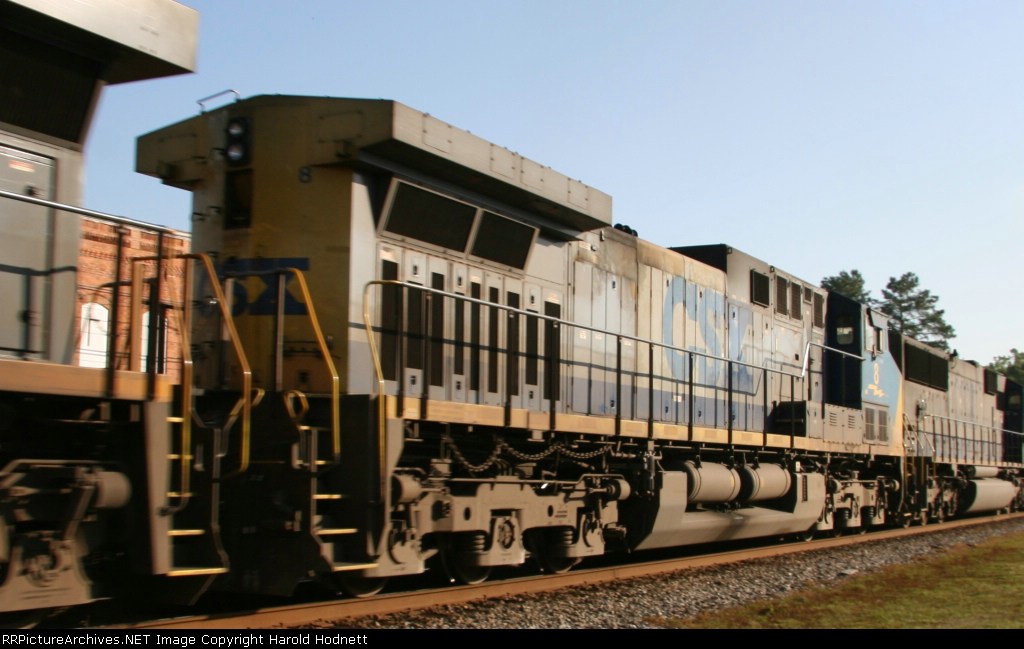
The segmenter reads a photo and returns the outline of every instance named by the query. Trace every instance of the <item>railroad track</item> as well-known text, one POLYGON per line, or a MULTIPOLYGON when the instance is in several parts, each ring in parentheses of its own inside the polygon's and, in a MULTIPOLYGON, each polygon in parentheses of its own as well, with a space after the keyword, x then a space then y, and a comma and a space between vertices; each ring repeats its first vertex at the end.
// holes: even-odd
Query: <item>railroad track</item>
POLYGON ((253 609, 233 612, 141 621, 92 628, 189 630, 210 629, 256 629, 336 626, 342 628, 358 628, 358 618, 465 603, 485 599, 544 592, 565 588, 608 583, 625 579, 645 577, 701 567, 716 566, 754 559, 801 553, 915 535, 942 532, 962 527, 1006 521, 1024 517, 1022 513, 1008 515, 986 516, 947 522, 943 524, 877 531, 871 533, 739 549, 700 555, 641 561, 622 565, 577 569, 563 574, 516 577, 469 586, 453 586, 382 595, 366 599, 342 599, 253 609))

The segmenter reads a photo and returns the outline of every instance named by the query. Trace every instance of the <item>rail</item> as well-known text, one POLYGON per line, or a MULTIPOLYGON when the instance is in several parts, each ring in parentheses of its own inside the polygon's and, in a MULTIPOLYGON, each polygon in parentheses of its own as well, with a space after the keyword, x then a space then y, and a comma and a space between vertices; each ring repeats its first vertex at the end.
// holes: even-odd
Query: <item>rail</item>
POLYGON ((808 373, 809 369, 810 349, 813 347, 848 358, 861 362, 865 361, 864 357, 818 343, 814 342, 808 342, 804 348, 804 358, 800 375, 803 379, 808 373))
POLYGON ((127 227, 132 227, 159 233, 160 232, 171 234, 181 234, 180 230, 157 225, 124 217, 34 197, 0 190, 0 198, 9 199, 76 214, 87 216, 127 227))
POLYGON ((216 99, 229 94, 234 95, 236 103, 242 98, 240 92, 234 89, 227 89, 200 99, 196 101, 200 108, 200 114, 206 113, 206 103, 214 99, 216 99))

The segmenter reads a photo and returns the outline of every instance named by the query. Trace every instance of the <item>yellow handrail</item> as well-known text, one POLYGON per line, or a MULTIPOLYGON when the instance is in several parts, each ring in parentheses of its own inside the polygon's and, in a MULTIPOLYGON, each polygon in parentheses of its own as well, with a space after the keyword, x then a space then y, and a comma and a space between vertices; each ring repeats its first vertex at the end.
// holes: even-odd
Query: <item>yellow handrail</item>
MULTIPOLYGON (((251 441, 252 372, 243 348, 215 268, 209 256, 202 253, 188 253, 169 257, 199 261, 205 270, 225 327, 241 369, 242 397, 232 412, 235 417, 239 411, 242 419, 242 431, 240 467, 232 475, 245 472, 249 465, 251 441)), ((183 418, 183 442, 191 443, 191 398, 192 366, 190 352, 189 332, 191 313, 191 299, 185 299, 182 331, 183 369, 183 401, 190 416, 183 418), (185 381, 186 370, 189 375, 185 381)), ((139 263, 147 261, 159 261, 157 256, 132 258, 132 273, 133 301, 131 307, 131 352, 130 366, 134 369, 140 369, 138 343, 141 332, 141 280, 136 273, 136 268, 139 263)), ((191 269, 187 263, 183 290, 187 295, 191 287, 191 269)), ((187 454, 188 446, 183 446, 182 455, 187 454)))
POLYGON ((375 280, 367 283, 364 287, 363 294, 363 312, 364 324, 378 385, 378 437, 379 441, 378 472, 380 480, 380 492, 382 499, 386 492, 387 482, 386 469, 387 447, 386 424, 386 385, 381 362, 373 331, 373 324, 370 312, 369 301, 369 291, 375 285, 396 284, 390 281, 375 280))
POLYGON ((303 273, 298 268, 288 268, 283 271, 292 273, 297 280, 320 351, 331 377, 331 425, 334 460, 337 461, 341 453, 340 418, 340 377, 334 363, 314 307, 313 300, 303 273))
MULTIPOLYGON (((187 259, 195 259, 202 263, 210 280, 210 284, 225 327, 239 363, 242 377, 241 397, 239 403, 241 407, 242 427, 239 468, 232 472, 228 477, 246 472, 249 466, 251 443, 251 411, 253 406, 252 391, 252 372, 243 348, 232 316, 228 308, 228 304, 212 261, 208 255, 201 253, 192 253, 181 256, 187 259)), ((237 404, 233 412, 239 409, 237 404)))
MULTIPOLYGON (((142 278, 137 269, 142 262, 178 259, 199 261, 206 272, 219 309, 241 369, 242 381, 242 396, 229 417, 229 421, 241 414, 242 426, 240 453, 240 466, 232 475, 245 472, 249 467, 251 444, 251 412, 254 402, 252 395, 252 373, 214 266, 209 256, 200 252, 177 255, 136 257, 131 260, 131 275, 132 301, 130 307, 129 366, 132 371, 141 371, 141 334, 142 278)), ((192 301, 189 295, 192 285, 192 264, 185 263, 182 286, 183 300, 181 321, 179 328, 181 339, 182 369, 182 408, 180 490, 183 499, 176 508, 168 509, 169 513, 180 510, 187 503, 191 479, 191 459, 192 389, 194 367, 191 351, 190 331, 192 311, 192 301)))
POLYGON ((180 345, 182 357, 181 396, 182 410, 181 434, 180 491, 183 495, 177 509, 183 508, 190 498, 191 452, 192 394, 193 369, 193 361, 191 353, 191 334, 190 327, 192 311, 192 302, 188 297, 187 292, 192 283, 192 266, 188 263, 184 263, 183 290, 186 294, 178 327, 181 339, 180 345))
MULTIPOLYGON (((178 324, 181 340, 180 346, 182 357, 181 398, 182 407, 181 422, 180 464, 179 489, 180 499, 177 505, 173 507, 167 506, 162 513, 172 515, 185 507, 190 499, 191 473, 190 469, 191 451, 192 397, 193 364, 190 339, 191 301, 186 294, 183 298, 182 314, 178 324)), ((132 300, 130 306, 129 335, 129 370, 134 371, 141 371, 141 315, 143 279, 137 271, 138 265, 146 261, 156 261, 171 260, 183 257, 172 253, 164 257, 153 256, 132 258, 130 274, 132 300)), ((182 287, 183 292, 187 292, 192 280, 192 265, 185 263, 182 287)), ((172 314, 178 313, 172 309, 172 314)))

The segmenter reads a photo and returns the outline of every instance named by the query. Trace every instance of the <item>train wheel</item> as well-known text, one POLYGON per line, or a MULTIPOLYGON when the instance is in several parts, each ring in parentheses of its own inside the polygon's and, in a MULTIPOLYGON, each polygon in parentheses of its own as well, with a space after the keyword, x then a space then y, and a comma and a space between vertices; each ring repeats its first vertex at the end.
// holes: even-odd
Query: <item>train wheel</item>
POLYGON ((527 545, 534 561, 541 572, 549 574, 559 574, 567 572, 580 562, 580 558, 566 556, 566 549, 572 545, 573 537, 573 530, 567 527, 533 531, 527 535, 527 545))
POLYGON ((0 628, 5 629, 34 629, 45 620, 51 609, 34 609, 32 610, 0 613, 0 628))
POLYGON ((350 597, 357 598, 364 598, 371 597, 379 593, 387 583, 387 578, 383 577, 366 577, 361 575, 343 572, 336 575, 334 579, 337 586, 341 591, 350 597))
POLYGON ((465 585, 472 585, 481 583, 487 580, 490 575, 491 568, 487 566, 477 566, 469 564, 459 553, 453 552, 445 552, 442 556, 442 560, 445 572, 450 581, 465 585))
POLYGON ((799 533, 795 535, 796 540, 802 542, 808 542, 812 541, 815 537, 816 533, 816 525, 812 525, 809 529, 803 532, 799 533))
POLYGON ((481 583, 487 580, 491 572, 491 567, 475 565, 470 559, 473 554, 460 547, 461 544, 447 540, 441 545, 440 554, 443 569, 449 581, 465 585, 472 585, 481 583))
POLYGON ((574 558, 557 556, 553 556, 550 551, 541 550, 540 552, 533 553, 538 566, 542 572, 550 574, 561 574, 569 571, 580 562, 580 558, 574 558))

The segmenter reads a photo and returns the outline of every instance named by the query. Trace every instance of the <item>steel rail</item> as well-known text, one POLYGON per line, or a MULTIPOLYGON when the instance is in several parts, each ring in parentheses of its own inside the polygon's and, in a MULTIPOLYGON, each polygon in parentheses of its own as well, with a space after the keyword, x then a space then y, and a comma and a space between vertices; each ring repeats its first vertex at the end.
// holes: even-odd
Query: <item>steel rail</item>
POLYGON ((298 628, 315 624, 319 628, 327 628, 324 623, 335 624, 337 628, 358 629, 360 617, 383 615, 494 598, 551 591, 565 588, 609 583, 625 579, 639 578, 685 570, 729 564, 755 559, 782 556, 923 534, 947 531, 961 527, 1004 522, 1024 518, 1024 512, 1007 515, 996 515, 948 521, 942 524, 880 530, 867 534, 854 534, 811 541, 765 546, 679 558, 649 561, 631 564, 575 570, 559 574, 521 577, 469 586, 451 587, 382 595, 365 599, 334 600, 307 604, 274 607, 220 615, 208 615, 148 621, 99 628, 170 629, 243 629, 298 628))

